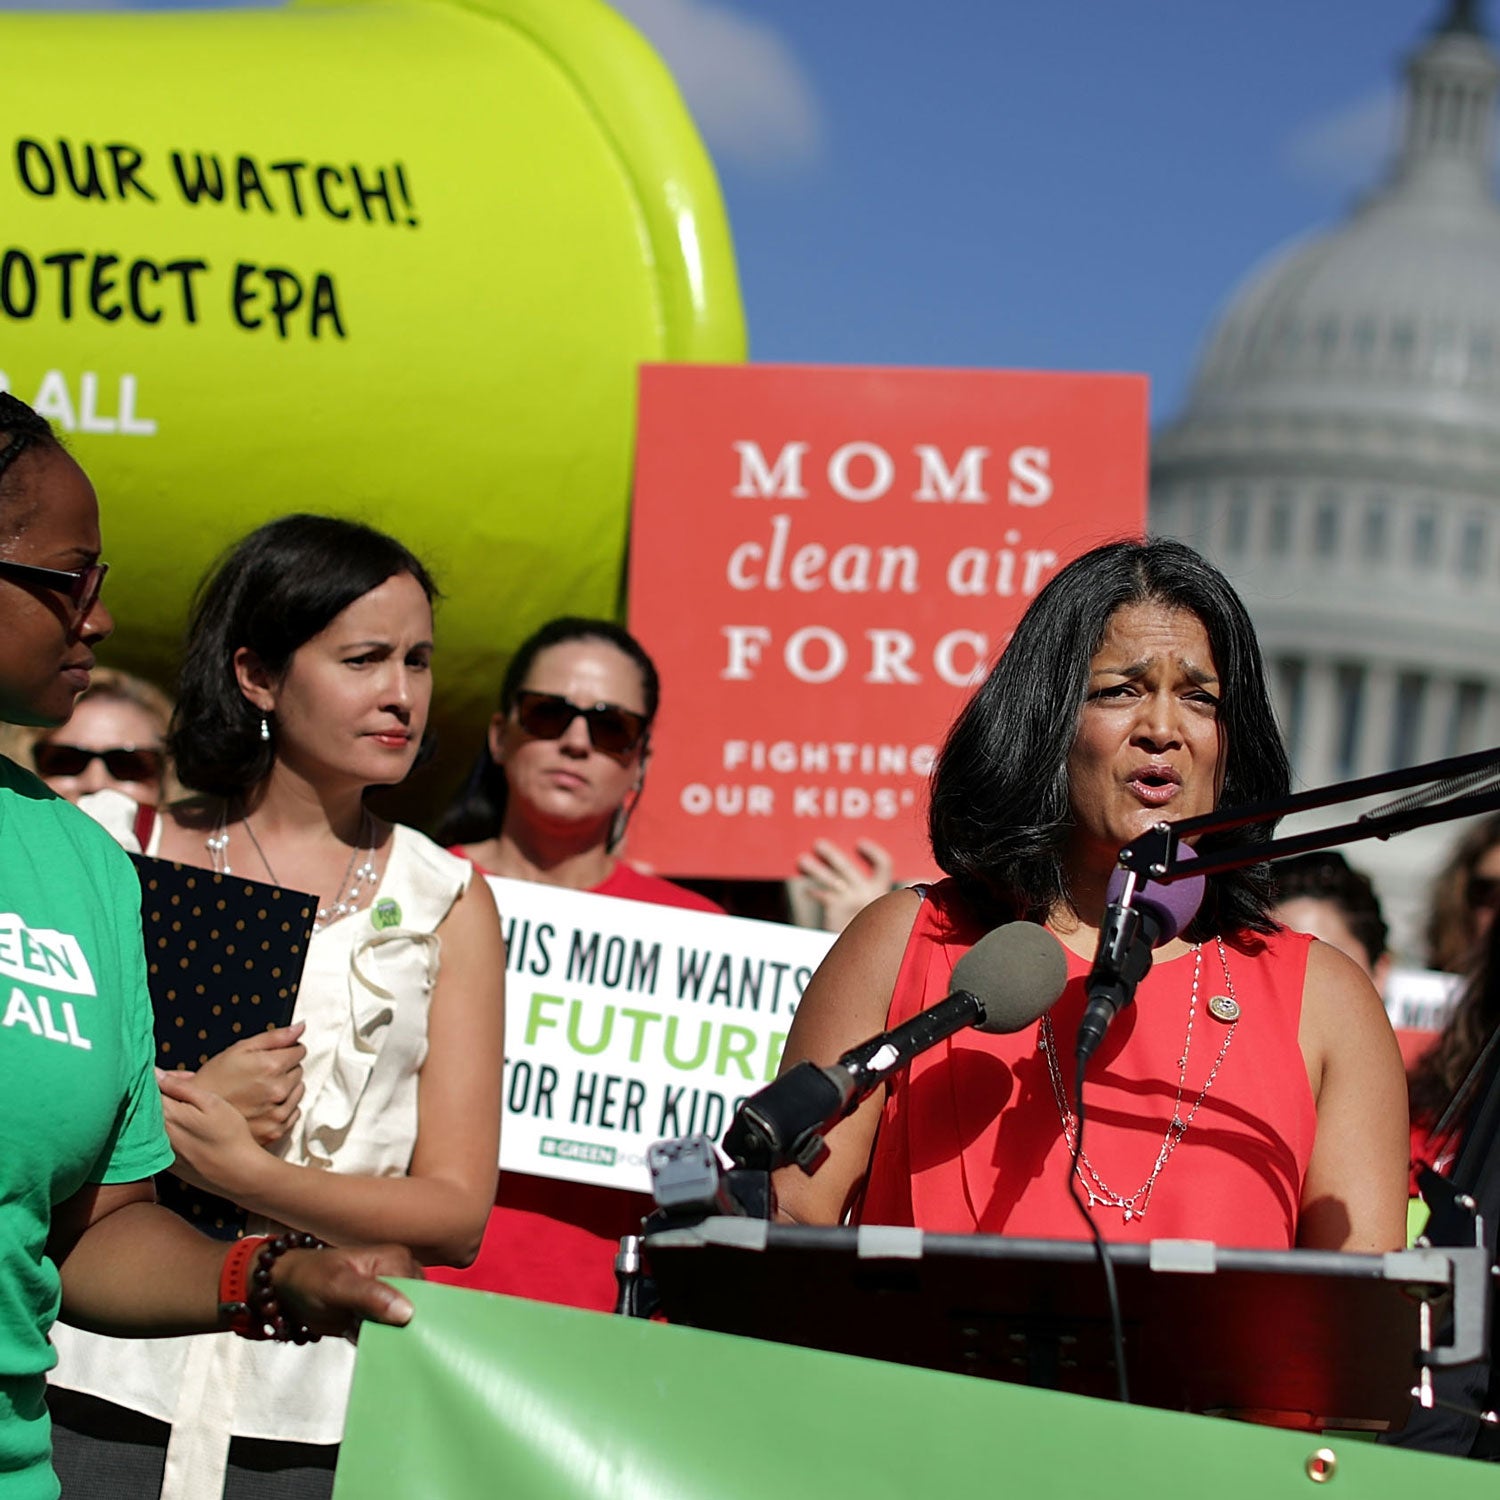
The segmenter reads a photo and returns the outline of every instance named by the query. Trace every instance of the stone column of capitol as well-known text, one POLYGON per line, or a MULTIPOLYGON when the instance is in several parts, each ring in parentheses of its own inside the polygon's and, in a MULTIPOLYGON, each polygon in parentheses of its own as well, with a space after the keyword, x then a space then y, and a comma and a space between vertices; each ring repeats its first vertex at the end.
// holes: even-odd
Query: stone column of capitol
MULTIPOLYGON (((1153 528, 1189 541, 1211 555, 1241 587, 1262 640, 1299 787, 1312 787, 1500 744, 1500 216, 1490 163, 1500 62, 1471 1, 1456 0, 1407 64, 1403 142, 1386 184, 1366 197, 1342 226, 1299 240, 1250 273, 1212 330, 1184 410, 1155 440, 1151 508, 1153 528)), ((1450 824, 1345 847, 1346 858, 1376 878, 1402 960, 1420 963, 1427 885, 1461 827, 1450 824)))

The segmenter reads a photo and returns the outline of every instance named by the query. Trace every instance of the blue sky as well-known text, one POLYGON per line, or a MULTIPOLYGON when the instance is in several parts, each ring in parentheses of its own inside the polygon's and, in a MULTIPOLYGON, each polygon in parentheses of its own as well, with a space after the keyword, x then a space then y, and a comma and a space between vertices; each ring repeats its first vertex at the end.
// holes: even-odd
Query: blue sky
POLYGON ((617 0, 671 63, 718 164, 734 231, 755 359, 768 360, 1145 371, 1158 421, 1180 409, 1203 333, 1231 290, 1266 253, 1295 235, 1336 220, 1382 175, 1397 134, 1400 61, 1446 10, 1446 0, 943 0, 925 5, 874 0, 617 0))
POLYGON ((1447 0, 894 0, 614 0, 655 43, 673 69, 718 165, 734 231, 755 360, 1137 371, 1150 375, 1157 421, 1180 409, 1203 334, 1230 291, 1262 256, 1291 237, 1337 220, 1382 173, 1396 136, 1399 62, 1447 8, 1447 0))

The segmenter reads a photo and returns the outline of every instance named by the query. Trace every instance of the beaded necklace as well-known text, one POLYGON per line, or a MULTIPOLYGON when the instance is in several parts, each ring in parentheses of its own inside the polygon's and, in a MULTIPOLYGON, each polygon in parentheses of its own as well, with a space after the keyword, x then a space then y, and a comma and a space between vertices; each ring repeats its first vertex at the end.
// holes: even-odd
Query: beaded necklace
MULTIPOLYGON (((1231 1021, 1204 1085, 1184 1116, 1182 1109, 1188 1060, 1193 1035, 1202 966, 1202 943, 1195 945, 1192 984, 1185 1040, 1178 1060, 1179 1074, 1171 1118, 1149 1176, 1133 1194, 1122 1195, 1107 1185, 1085 1151, 1079 1153, 1075 1174, 1087 1194, 1090 1209, 1099 1204, 1121 1210, 1125 1222, 1142 1219, 1146 1214, 1156 1182, 1179 1145, 1210 1090, 1234 1038, 1240 1015, 1222 939, 1215 939, 1229 1002, 1220 1017, 1231 1021)), ((1066 1098, 1050 1015, 1044 1015, 1039 1026, 1038 1045, 1047 1060, 1050 1081, 1070 1156, 1076 1149, 1077 1120, 1066 1098)))
MULTIPOLYGON (((360 835, 351 852, 349 862, 339 885, 340 897, 331 907, 318 906, 312 930, 316 934, 327 925, 357 911, 366 884, 373 886, 378 874, 375 862, 375 829, 367 808, 362 813, 360 835), (366 845, 363 860, 356 864, 360 851, 360 842, 366 845)), ((226 806, 216 831, 204 841, 210 855, 212 869, 217 873, 232 874, 228 857, 229 837, 226 806)), ((242 816, 241 823, 272 884, 281 884, 256 836, 248 816, 242 816)))

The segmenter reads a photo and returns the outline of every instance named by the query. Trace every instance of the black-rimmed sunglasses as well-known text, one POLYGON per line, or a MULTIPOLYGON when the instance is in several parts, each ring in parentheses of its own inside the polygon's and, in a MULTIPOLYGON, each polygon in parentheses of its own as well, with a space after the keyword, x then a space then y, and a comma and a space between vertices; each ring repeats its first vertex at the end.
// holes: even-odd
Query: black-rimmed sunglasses
POLYGON ((549 740, 562 738, 575 718, 582 717, 585 721, 592 746, 604 754, 624 756, 635 752, 644 740, 648 727, 646 716, 606 703, 581 707, 560 695, 523 690, 516 694, 514 708, 517 723, 525 733, 535 738, 549 740))
POLYGON ((58 570, 0 559, 0 576, 65 594, 73 604, 78 622, 85 621, 99 598, 108 568, 106 563, 95 563, 78 570, 58 570))
POLYGON ((105 749, 92 749, 48 740, 33 746, 32 757, 36 772, 43 777, 75 777, 83 774, 94 759, 102 760, 113 780, 146 783, 160 782, 164 768, 164 753, 157 748, 128 746, 105 749))

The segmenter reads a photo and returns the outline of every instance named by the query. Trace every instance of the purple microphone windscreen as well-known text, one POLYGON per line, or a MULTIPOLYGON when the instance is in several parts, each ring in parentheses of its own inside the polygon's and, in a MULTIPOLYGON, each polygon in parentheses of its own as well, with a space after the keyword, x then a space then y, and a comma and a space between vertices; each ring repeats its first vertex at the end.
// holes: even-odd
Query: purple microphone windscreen
MULTIPOLYGON (((1148 879, 1137 887, 1133 903, 1137 910, 1151 910, 1162 931, 1155 945, 1160 946, 1172 940, 1192 921, 1203 901, 1206 885, 1204 876, 1193 876, 1166 885, 1148 879)), ((1111 876, 1106 893, 1106 903, 1111 904, 1119 902, 1123 895, 1127 873, 1123 867, 1117 866, 1111 876)), ((1175 856, 1182 861, 1197 858, 1194 850, 1185 844, 1178 844, 1175 856)))
POLYGON ((1067 983, 1067 964, 1063 948, 1054 936, 1036 923, 1014 921, 985 934, 954 966, 950 989, 974 994, 984 1005, 985 1015, 976 1028, 988 1032, 1008 1033, 1019 1031, 1040 1018, 1060 996, 1067 983))

